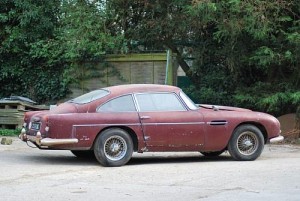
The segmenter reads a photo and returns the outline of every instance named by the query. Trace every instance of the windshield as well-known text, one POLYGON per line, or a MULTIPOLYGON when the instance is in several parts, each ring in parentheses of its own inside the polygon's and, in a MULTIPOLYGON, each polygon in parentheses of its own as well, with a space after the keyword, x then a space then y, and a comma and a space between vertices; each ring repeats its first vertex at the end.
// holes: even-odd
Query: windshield
POLYGON ((68 101, 66 102, 70 103, 81 104, 85 104, 101 98, 109 94, 109 91, 103 89, 99 89, 99 90, 92 91, 88 93, 82 95, 78 97, 68 101))
POLYGON ((192 100, 182 91, 180 92, 180 96, 186 104, 191 110, 195 110, 198 109, 198 108, 192 100))

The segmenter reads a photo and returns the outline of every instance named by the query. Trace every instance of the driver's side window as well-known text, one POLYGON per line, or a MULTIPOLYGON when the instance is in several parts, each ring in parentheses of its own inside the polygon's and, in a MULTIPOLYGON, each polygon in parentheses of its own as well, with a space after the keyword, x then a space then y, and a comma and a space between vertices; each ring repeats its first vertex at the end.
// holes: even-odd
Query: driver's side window
POLYGON ((141 112, 145 112, 158 111, 158 112, 165 111, 186 111, 186 110, 175 94, 176 93, 147 93, 143 94, 136 94, 137 101, 141 112))

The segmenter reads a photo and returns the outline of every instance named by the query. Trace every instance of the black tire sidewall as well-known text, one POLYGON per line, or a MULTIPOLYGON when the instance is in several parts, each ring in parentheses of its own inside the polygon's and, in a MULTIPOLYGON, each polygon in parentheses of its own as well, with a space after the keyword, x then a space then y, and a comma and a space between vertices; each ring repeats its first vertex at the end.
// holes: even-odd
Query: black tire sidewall
POLYGON ((235 160, 246 161, 250 161, 254 160, 260 156, 263 150, 264 146, 264 138, 262 133, 256 126, 247 124, 246 125, 242 125, 238 127, 235 129, 231 138, 228 145, 228 150, 231 155, 235 160), (247 132, 245 131, 249 131, 255 134, 258 140, 258 146, 256 151, 250 155, 245 155, 239 152, 237 145, 237 141, 240 135, 244 132, 247 132))
POLYGON ((219 151, 207 152, 199 152, 206 157, 217 157, 223 153, 225 151, 223 150, 219 151))
POLYGON ((78 158, 92 158, 94 157, 94 153, 93 150, 71 150, 72 153, 78 158))
POLYGON ((94 146, 94 153, 96 158, 100 164, 106 167, 116 167, 124 165, 129 161, 132 155, 133 151, 133 143, 131 138, 129 134, 125 131, 121 129, 117 128, 112 128, 104 131, 100 133, 96 139, 94 146), (118 136, 124 139, 127 145, 127 149, 126 153, 124 157, 117 161, 113 161, 106 157, 106 156, 104 152, 104 144, 107 139, 111 137, 112 136, 118 136))

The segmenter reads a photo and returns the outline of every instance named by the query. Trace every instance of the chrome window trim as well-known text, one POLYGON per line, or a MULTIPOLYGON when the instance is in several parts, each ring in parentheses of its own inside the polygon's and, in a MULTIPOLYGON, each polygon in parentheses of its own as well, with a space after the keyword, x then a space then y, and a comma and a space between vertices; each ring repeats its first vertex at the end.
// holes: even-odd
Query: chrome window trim
POLYGON ((182 90, 179 92, 179 96, 186 106, 188 108, 191 110, 193 110, 193 111, 198 109, 197 105, 192 101, 188 95, 186 95, 182 90), (191 101, 190 102, 194 107, 195 108, 191 108, 187 102, 186 103, 185 98, 189 100, 187 101, 191 101))
POLYGON ((65 103, 69 103, 73 104, 82 105, 90 103, 96 101, 105 97, 111 94, 111 91, 110 91, 106 89, 100 88, 102 89, 97 89, 81 95, 72 99, 71 99, 67 101, 65 101, 65 103), (101 97, 94 99, 93 97, 88 101, 83 103, 73 102, 73 100, 85 95, 93 92, 97 92, 95 91, 104 91, 108 92, 108 93, 101 97))

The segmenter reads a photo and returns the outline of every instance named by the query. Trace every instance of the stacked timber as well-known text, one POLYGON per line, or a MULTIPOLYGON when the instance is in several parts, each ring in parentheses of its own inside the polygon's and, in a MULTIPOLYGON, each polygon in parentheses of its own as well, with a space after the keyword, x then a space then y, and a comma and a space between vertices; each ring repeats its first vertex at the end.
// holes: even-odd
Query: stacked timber
POLYGON ((25 112, 30 111, 44 110, 48 109, 48 107, 43 105, 34 105, 30 103, 25 102, 16 100, 0 100, 0 128, 7 129, 13 129, 22 128, 23 121, 24 115, 25 112))

